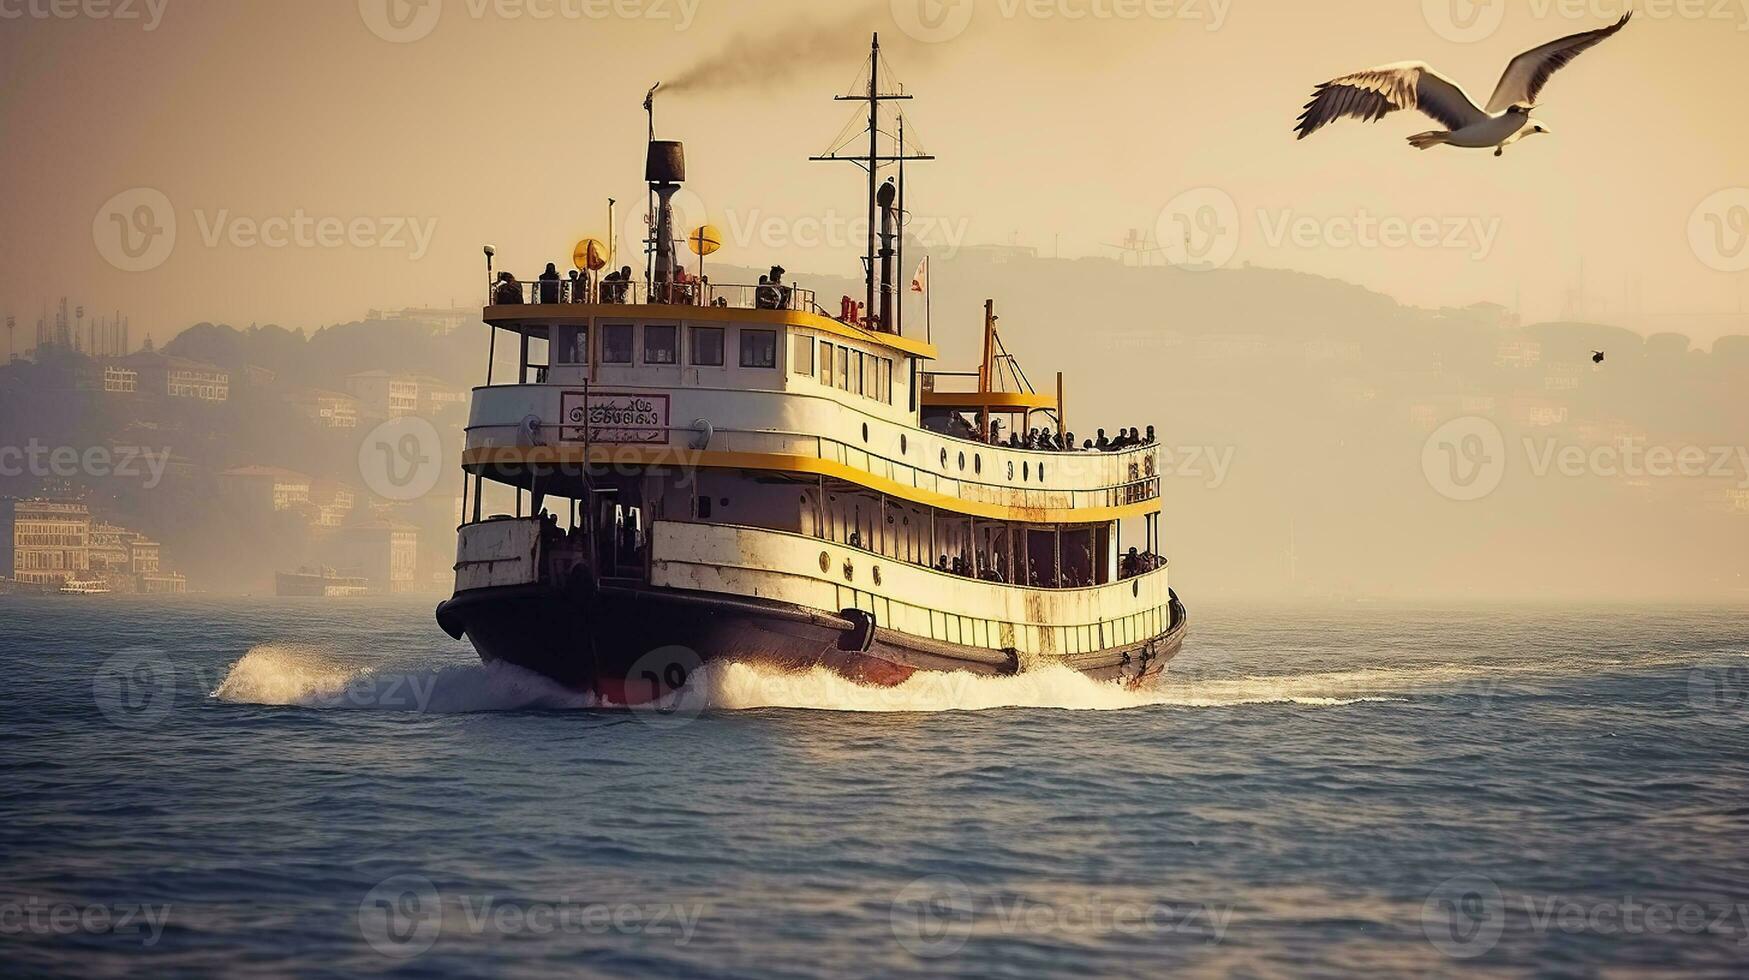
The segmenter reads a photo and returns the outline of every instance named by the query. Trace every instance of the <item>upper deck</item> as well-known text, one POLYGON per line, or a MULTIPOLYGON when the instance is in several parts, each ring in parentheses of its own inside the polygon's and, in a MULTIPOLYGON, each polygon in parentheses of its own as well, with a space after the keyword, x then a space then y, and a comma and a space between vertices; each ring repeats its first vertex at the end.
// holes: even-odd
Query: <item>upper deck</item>
MULTIPOLYGON (((485 322, 524 338, 519 376, 513 384, 491 383, 475 390, 464 460, 470 471, 526 485, 530 466, 615 465, 736 469, 843 480, 892 497, 981 518, 1058 523, 1097 523, 1158 512, 1160 485, 1152 446, 1113 452, 1019 449, 926 429, 920 423, 921 411, 965 399, 922 368, 937 355, 931 344, 823 315, 807 290, 791 288, 778 309, 759 299, 759 287, 702 285, 682 302, 651 302, 643 283, 607 284, 585 294, 569 281, 517 283, 520 302, 497 302, 483 310, 485 322), (618 286, 604 304, 600 289, 618 286)), ((1028 395, 1009 408, 1023 413, 1054 407, 1054 399, 1028 395)))

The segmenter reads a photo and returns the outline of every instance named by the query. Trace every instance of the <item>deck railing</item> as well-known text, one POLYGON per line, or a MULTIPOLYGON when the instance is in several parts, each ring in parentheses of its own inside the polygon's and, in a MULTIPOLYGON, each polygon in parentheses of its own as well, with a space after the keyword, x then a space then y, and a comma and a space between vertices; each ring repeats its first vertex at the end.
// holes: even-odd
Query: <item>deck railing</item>
POLYGON ((502 278, 490 283, 486 305, 497 306, 522 305, 602 304, 617 305, 670 305, 743 309, 786 310, 826 314, 818 305, 814 291, 786 284, 723 284, 697 281, 650 284, 642 281, 604 281, 596 279, 519 280, 502 278))

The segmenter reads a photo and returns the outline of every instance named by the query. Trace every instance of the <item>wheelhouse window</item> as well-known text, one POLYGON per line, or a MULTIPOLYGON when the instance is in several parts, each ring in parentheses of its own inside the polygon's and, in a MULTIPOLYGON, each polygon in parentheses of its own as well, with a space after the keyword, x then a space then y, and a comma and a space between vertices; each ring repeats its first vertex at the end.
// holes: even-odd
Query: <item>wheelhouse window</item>
POLYGON ((833 365, 834 345, 827 342, 822 342, 819 346, 820 368, 819 380, 821 384, 830 387, 833 383, 833 365))
POLYGON ((777 336, 775 331, 767 330, 743 329, 740 333, 740 365, 744 368, 775 368, 777 364, 777 336))
POLYGON ((693 366, 708 367, 724 367, 724 327, 695 326, 690 328, 690 361, 693 366))
POLYGON ((674 365, 678 363, 678 328, 671 325, 645 325, 644 330, 643 363, 647 365, 674 365))
POLYGON ((814 368, 814 338, 798 333, 792 335, 792 345, 791 368, 793 373, 801 375, 812 375, 814 368))
POLYGON ((601 354, 601 362, 605 364, 629 364, 633 363, 634 327, 629 324, 610 324, 602 326, 601 354))
POLYGON ((581 364, 587 362, 588 340, 587 327, 559 325, 553 328, 552 339, 553 362, 557 364, 581 364))
POLYGON ((847 348, 840 348, 838 352, 837 388, 848 391, 850 387, 850 375, 851 361, 853 352, 847 348))

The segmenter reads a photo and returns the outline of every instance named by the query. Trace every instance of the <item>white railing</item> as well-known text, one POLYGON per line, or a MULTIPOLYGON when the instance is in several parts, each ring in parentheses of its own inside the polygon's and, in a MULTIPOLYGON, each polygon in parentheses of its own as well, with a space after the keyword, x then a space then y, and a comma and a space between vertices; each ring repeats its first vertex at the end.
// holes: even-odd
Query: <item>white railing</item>
POLYGON ((592 277, 573 279, 518 280, 511 278, 500 278, 489 285, 487 301, 489 306, 596 304, 621 305, 672 305, 721 308, 786 310, 826 314, 817 304, 814 291, 785 284, 719 284, 695 279, 685 282, 651 284, 641 281, 608 281, 592 277))

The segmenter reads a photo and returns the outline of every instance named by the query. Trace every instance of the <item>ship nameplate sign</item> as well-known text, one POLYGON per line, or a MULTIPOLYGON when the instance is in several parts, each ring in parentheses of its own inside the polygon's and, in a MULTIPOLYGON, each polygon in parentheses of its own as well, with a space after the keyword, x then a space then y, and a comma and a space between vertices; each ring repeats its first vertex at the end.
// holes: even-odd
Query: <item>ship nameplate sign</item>
POLYGON ((665 394, 565 391, 561 397, 562 421, 560 440, 567 443, 612 444, 666 444, 670 415, 670 396, 665 394))

